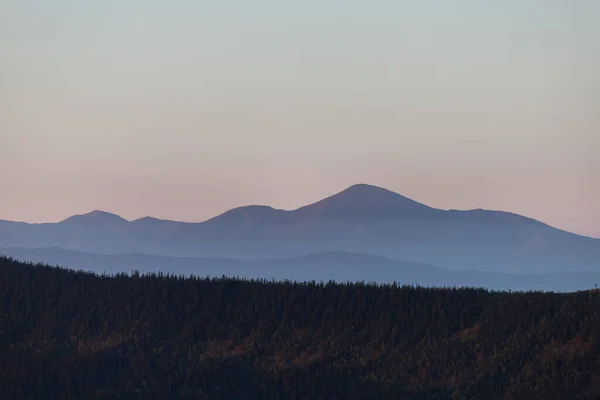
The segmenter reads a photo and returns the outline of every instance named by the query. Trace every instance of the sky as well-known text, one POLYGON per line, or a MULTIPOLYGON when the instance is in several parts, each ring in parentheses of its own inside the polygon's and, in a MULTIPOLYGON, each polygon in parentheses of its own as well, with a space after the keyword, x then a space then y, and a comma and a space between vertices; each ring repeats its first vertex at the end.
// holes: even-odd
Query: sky
POLYGON ((356 183, 376 184, 437 208, 506 210, 526 215, 574 232, 600 237, 600 26, 600 1, 510 0, 499 2, 464 0, 428 2, 408 1, 261 1, 143 0, 88 2, 76 0, 0 0, 0 219, 48 222, 97 209, 113 212, 130 219, 146 216, 198 222, 239 205, 264 204, 288 210, 323 198, 356 183))

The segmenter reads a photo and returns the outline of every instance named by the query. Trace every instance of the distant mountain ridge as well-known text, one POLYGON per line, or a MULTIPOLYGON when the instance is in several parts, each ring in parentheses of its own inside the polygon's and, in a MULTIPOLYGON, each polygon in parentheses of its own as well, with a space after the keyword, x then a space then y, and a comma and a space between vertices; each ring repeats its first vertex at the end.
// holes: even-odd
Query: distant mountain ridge
MULTIPOLYGON (((434 208, 383 188, 366 184, 355 184, 340 192, 317 202, 291 210, 278 209, 265 205, 250 205, 233 208, 202 222, 187 222, 156 218, 148 216, 133 220, 128 220, 116 214, 100 210, 94 210, 88 213, 73 215, 62 220, 57 224, 95 224, 102 225, 106 224, 145 223, 171 223, 197 225, 220 219, 235 219, 236 216, 247 220, 258 219, 262 220, 275 216, 287 215, 299 218, 322 218, 342 221, 346 220, 355 221, 361 219, 372 221, 373 217, 379 217, 389 220, 400 218, 410 218, 430 216, 452 215, 456 217, 465 213, 487 217, 518 218, 527 219, 535 223, 544 224, 539 221, 509 212, 480 209, 466 210, 446 210, 434 208)), ((29 223, 0 220, 4 223, 19 223, 31 225, 46 225, 54 223, 29 223)))
POLYGON ((136 270, 141 273, 151 273, 162 272, 166 274, 220 277, 225 276, 257 279, 303 281, 369 282, 444 287, 483 287, 495 290, 537 290, 567 292, 592 289, 595 283, 600 283, 600 272, 569 272, 542 274, 502 274, 482 271, 448 270, 433 265, 395 260, 381 256, 362 253, 335 251, 311 254, 301 257, 275 258, 255 260, 245 260, 225 258, 181 257, 172 257, 134 253, 111 255, 92 254, 78 251, 55 248, 28 249, 24 248, 0 248, 0 255, 8 256, 22 261, 55 265, 102 274, 130 273, 136 270))
POLYGON ((32 224, 0 221, 0 246, 48 247, 53 246, 95 253, 128 253, 132 252, 178 256, 242 258, 246 259, 294 257, 315 253, 333 251, 361 252, 449 268, 518 273, 600 270, 600 240, 570 233, 550 226, 539 221, 512 213, 479 209, 462 211, 437 209, 383 188, 365 184, 357 184, 324 199, 294 210, 282 210, 264 205, 253 205, 234 208, 203 222, 196 223, 162 220, 150 217, 129 221, 117 215, 98 210, 87 214, 72 216, 58 223, 32 224))

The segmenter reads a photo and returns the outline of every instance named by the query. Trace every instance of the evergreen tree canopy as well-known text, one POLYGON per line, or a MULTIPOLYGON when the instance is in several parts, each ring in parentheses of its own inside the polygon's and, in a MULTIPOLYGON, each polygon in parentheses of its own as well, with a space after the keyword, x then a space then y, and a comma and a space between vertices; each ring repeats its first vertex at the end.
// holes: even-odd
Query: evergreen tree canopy
POLYGON ((8 399, 103 398, 290 399, 593 399, 600 394, 600 291, 561 294, 537 292, 519 293, 492 292, 480 289, 427 288, 392 285, 274 282, 222 278, 216 279, 140 274, 104 276, 0 258, 0 397, 8 399))

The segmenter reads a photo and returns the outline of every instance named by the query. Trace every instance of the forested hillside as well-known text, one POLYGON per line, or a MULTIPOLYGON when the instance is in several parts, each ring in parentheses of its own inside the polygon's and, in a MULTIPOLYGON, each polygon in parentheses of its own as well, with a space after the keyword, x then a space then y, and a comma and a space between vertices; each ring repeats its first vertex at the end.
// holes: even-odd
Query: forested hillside
POLYGON ((102 398, 289 399, 595 399, 600 393, 600 292, 590 291, 571 294, 535 293, 496 293, 483 290, 402 287, 393 285, 289 283, 135 275, 101 276, 0 258, 0 396, 7 399, 102 398))

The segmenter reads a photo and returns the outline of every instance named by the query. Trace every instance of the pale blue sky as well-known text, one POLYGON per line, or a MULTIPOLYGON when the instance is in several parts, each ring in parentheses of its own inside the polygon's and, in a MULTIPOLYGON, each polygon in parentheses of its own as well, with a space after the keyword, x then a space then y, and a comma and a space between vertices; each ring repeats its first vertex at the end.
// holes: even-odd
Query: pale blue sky
POLYGON ((302 1, 160 1, 0 0, 0 210, 0 219, 54 221, 71 214, 102 208, 132 218, 148 215, 183 220, 201 220, 238 205, 258 203, 291 209, 360 182, 380 185, 439 208, 492 208, 521 213, 569 230, 600 237, 600 55, 600 1, 513 0, 498 2, 466 1, 302 1))

